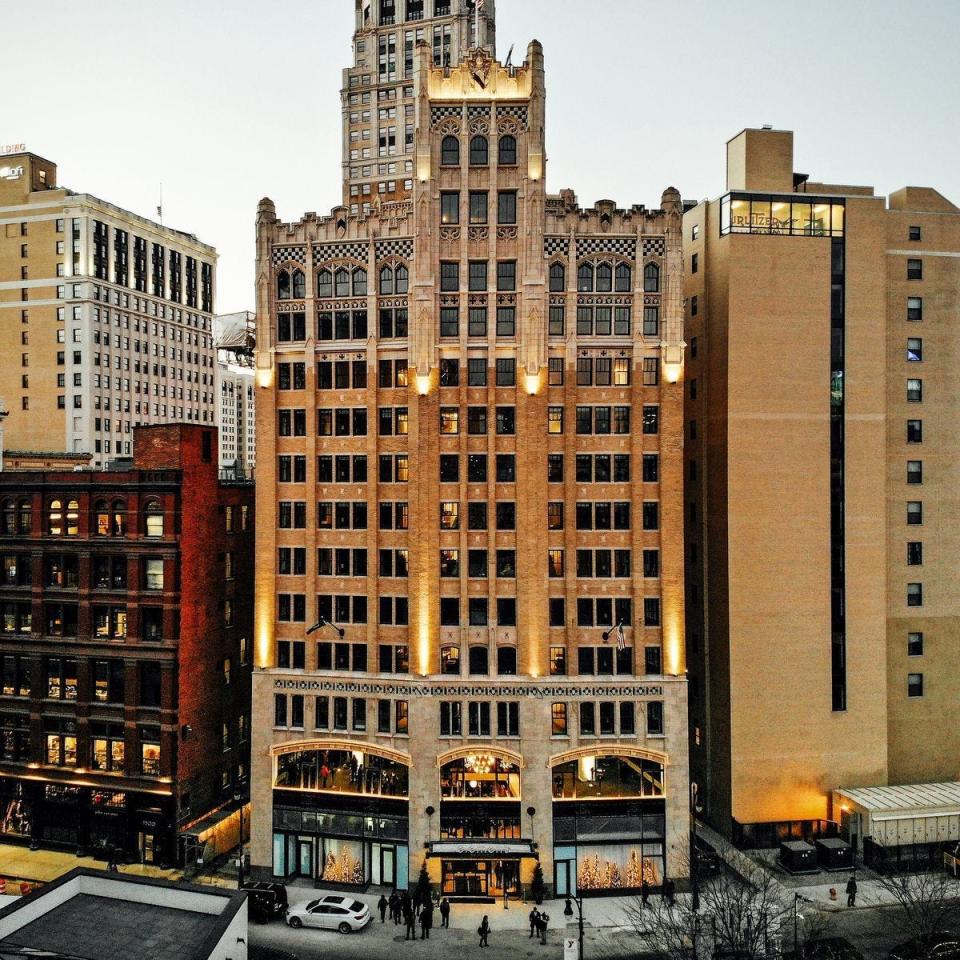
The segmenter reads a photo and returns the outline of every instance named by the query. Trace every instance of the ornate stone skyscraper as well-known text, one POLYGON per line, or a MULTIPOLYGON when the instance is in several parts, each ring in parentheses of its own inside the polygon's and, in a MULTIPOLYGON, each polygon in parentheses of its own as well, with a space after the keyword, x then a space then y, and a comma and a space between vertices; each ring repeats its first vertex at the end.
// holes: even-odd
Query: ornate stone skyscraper
POLYGON ((521 66, 504 66, 479 47, 449 65, 435 64, 434 44, 425 37, 412 49, 409 197, 284 224, 267 198, 258 210, 258 525, 253 868, 261 875, 407 886, 424 862, 446 896, 501 897, 529 888, 537 863, 558 894, 590 886, 618 887, 642 874, 652 883, 681 873, 688 815, 686 691, 683 621, 681 198, 669 188, 658 207, 579 206, 571 190, 553 196, 545 190, 543 50, 534 40, 521 66))

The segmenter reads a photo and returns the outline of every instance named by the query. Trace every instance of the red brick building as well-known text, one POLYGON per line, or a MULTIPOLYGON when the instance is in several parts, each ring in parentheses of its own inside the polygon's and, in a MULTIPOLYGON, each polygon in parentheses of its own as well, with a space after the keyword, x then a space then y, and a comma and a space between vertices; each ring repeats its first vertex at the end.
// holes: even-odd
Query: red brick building
POLYGON ((185 856, 180 835, 210 812, 234 803, 235 791, 245 795, 248 775, 254 507, 253 484, 219 480, 217 432, 214 428, 181 424, 141 427, 134 432, 134 459, 130 469, 0 472, 0 839, 79 848, 103 856, 115 847, 133 859, 168 864, 185 856))

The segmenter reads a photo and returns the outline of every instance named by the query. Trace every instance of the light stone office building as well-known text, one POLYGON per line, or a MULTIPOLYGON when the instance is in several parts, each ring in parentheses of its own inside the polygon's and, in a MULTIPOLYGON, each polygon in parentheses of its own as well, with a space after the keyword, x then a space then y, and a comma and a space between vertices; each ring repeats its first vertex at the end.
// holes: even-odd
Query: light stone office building
POLYGON ((139 424, 178 422, 213 425, 216 417, 212 328, 216 251, 192 235, 160 225, 93 196, 57 186, 57 165, 23 149, 0 159, 0 379, 8 417, 5 424, 7 446, 18 449, 91 453, 94 468, 132 454, 132 428, 139 424))
MULTIPOLYGON (((258 511, 252 789, 252 868, 257 875, 408 887, 424 864, 445 896, 490 899, 529 889, 537 862, 555 892, 625 890, 681 873, 688 820, 687 740, 682 535, 682 203, 668 188, 658 208, 579 207, 571 190, 552 196, 545 188, 543 51, 531 42, 523 66, 505 67, 479 48, 449 66, 437 65, 427 40, 414 48, 412 188, 408 197, 352 214, 348 205, 286 224, 264 198, 257 216, 257 325, 258 511)), ((396 37, 406 28, 396 4, 396 37)))

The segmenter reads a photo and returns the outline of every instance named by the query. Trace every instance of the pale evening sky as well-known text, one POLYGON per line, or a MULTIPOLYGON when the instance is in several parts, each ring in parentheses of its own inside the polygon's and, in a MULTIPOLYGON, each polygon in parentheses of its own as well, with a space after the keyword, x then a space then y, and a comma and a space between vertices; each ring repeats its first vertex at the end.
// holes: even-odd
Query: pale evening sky
MULTIPOLYGON (((960 205, 960 126, 958 120, 960 12, 959 0, 810 0, 802 4, 772 0, 498 0, 498 56, 515 43, 514 62, 521 62, 531 37, 544 44, 547 76, 548 190, 572 187, 584 205, 602 198, 654 206, 668 184, 692 200, 717 195, 724 187, 724 142, 742 128, 766 123, 796 131, 796 168, 824 181, 871 184, 884 194, 906 184, 933 186, 960 205)), ((48 0, 41 6, 9 3, 0 14, 0 28, 7 39, 0 107, 0 143, 20 142, 58 164, 60 183, 154 218, 162 180, 165 223, 196 234, 219 250, 217 310, 226 312, 254 307, 254 220, 258 199, 271 196, 281 218, 297 220, 307 210, 322 213, 340 201, 340 70, 349 63, 354 1, 169 0, 159 5, 136 0, 48 0)))

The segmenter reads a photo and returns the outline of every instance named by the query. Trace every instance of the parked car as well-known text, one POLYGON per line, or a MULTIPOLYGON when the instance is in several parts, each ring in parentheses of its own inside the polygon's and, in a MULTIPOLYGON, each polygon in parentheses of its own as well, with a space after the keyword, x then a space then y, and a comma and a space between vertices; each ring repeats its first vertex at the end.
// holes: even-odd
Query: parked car
POLYGON ((248 880, 243 882, 242 889, 248 893, 249 909, 249 915, 256 921, 262 923, 285 916, 288 906, 287 888, 281 883, 248 880))
MULTIPOLYGON (((838 937, 822 937, 805 941, 800 948, 799 960, 863 960, 863 954, 848 940, 838 937)), ((794 956, 792 950, 783 952, 783 960, 793 960, 794 956)))
POLYGON ((722 863, 721 859, 711 844, 701 836, 697 835, 694 840, 695 852, 695 860, 698 878, 707 878, 719 875, 722 871, 722 863))
POLYGON ((361 930, 372 921, 372 914, 369 907, 360 901, 345 896, 335 895, 328 895, 298 907, 288 908, 286 912, 286 922, 291 928, 312 927, 335 930, 343 934, 361 930))
POLYGON ((916 938, 901 944, 890 951, 890 960, 960 960, 960 940, 954 932, 942 932, 934 935, 924 942, 916 938))

